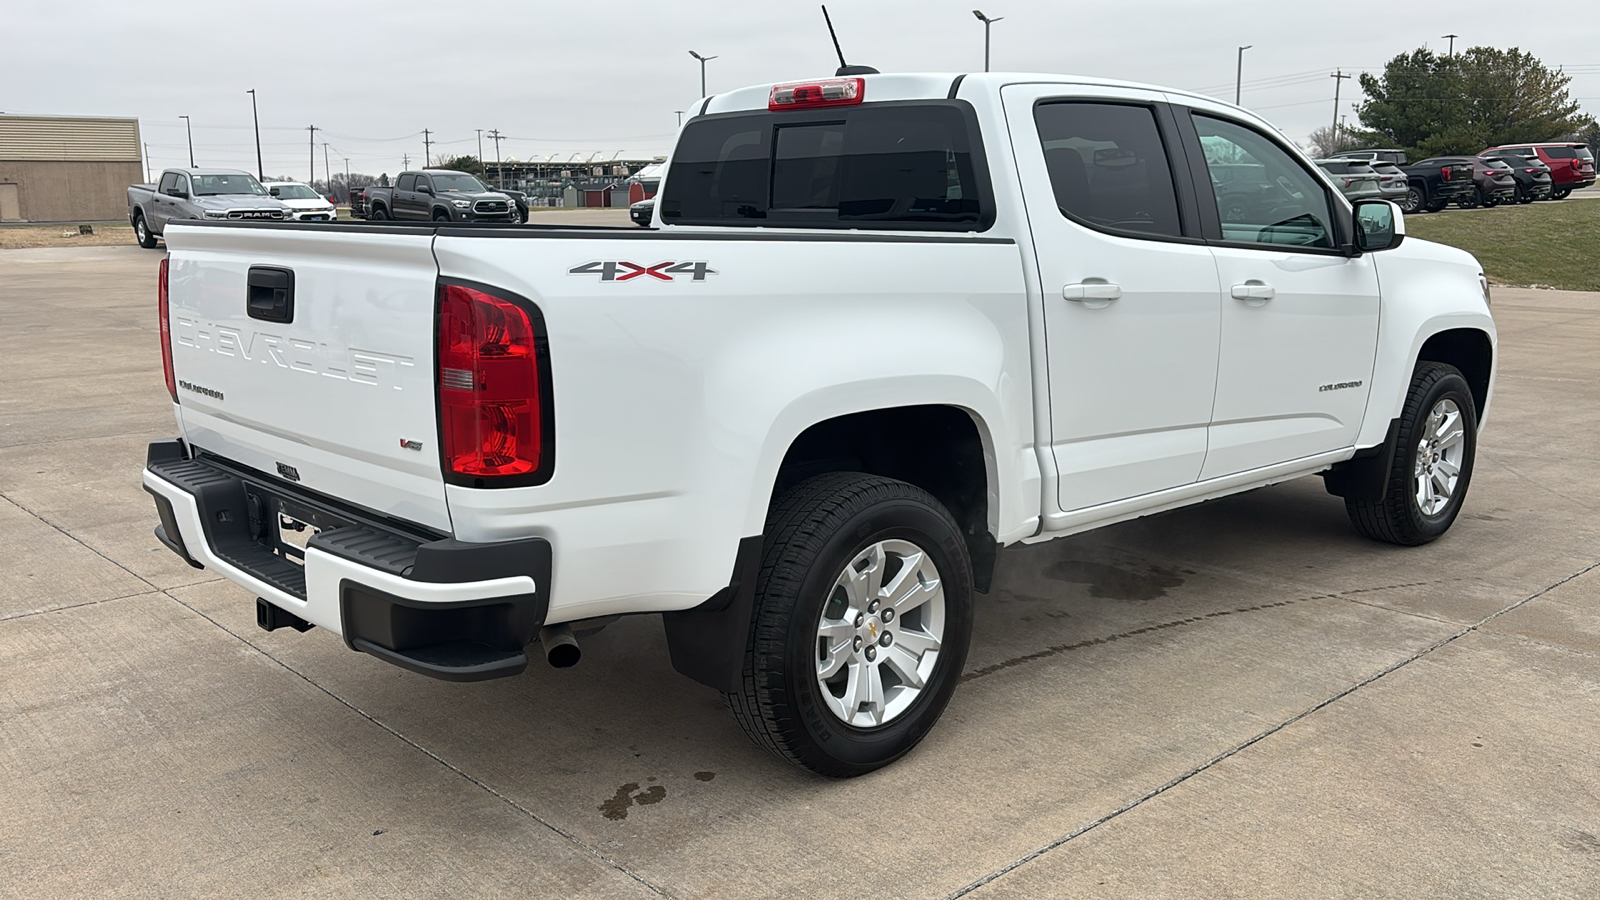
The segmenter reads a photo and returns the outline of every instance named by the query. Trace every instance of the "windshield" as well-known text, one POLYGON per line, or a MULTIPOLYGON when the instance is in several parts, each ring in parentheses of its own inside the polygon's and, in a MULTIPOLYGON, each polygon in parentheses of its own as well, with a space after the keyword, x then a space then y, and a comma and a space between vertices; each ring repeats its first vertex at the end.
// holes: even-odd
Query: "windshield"
POLYGON ((193 185, 193 194, 197 196, 207 196, 231 194, 267 195, 267 191, 256 178, 245 173, 234 173, 230 174, 196 174, 192 175, 193 185))
POLYGON ((489 190, 477 178, 469 174, 459 173, 430 173, 433 186, 436 191, 443 192, 463 192, 474 193, 485 192, 489 190))
POLYGON ((270 189, 273 195, 284 200, 324 199, 307 185, 300 184, 276 185, 270 189))

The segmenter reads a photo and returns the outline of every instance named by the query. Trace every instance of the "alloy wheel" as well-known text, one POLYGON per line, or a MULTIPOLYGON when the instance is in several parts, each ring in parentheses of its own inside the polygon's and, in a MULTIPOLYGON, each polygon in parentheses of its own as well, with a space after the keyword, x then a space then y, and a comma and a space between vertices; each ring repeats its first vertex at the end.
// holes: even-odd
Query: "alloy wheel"
POLYGON ((1426 516, 1436 516, 1449 505, 1456 491, 1464 457, 1466 436, 1461 410, 1453 399, 1443 398, 1431 410, 1418 443, 1413 476, 1413 492, 1419 510, 1426 516))

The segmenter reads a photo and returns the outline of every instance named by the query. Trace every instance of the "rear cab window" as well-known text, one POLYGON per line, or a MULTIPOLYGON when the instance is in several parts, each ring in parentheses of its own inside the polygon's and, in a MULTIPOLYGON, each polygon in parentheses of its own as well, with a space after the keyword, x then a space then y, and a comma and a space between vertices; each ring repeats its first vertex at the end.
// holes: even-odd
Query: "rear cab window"
POLYGON ((994 222, 993 199, 975 117, 965 101, 906 101, 801 111, 754 111, 717 114, 699 118, 686 125, 673 156, 660 201, 661 219, 667 224, 940 231, 984 231, 994 222))

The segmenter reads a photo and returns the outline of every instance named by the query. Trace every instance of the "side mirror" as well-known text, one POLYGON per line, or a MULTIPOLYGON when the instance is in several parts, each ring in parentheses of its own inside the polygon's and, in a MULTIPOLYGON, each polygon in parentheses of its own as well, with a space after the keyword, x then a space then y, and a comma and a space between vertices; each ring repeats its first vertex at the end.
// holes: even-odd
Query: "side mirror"
POLYGON ((269 189, 270 191, 270 195, 274 197, 279 197, 281 189, 277 187, 273 187, 269 189))
POLYGON ((1396 204, 1390 201, 1377 199, 1357 200, 1354 205, 1354 230, 1356 247, 1363 252, 1374 252, 1396 248, 1403 242, 1405 235, 1404 215, 1396 204))
POLYGON ((430 186, 420 184, 415 187, 416 192, 429 195, 433 195, 433 191, 430 186))

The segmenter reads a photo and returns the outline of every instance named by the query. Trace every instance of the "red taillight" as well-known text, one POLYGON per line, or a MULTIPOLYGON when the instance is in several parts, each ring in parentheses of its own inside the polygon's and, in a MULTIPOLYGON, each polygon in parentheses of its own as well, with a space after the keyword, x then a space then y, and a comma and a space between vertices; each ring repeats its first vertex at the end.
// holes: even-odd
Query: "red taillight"
POLYGON ((171 344, 171 333, 169 315, 169 258, 165 257, 160 261, 158 280, 158 310, 160 343, 166 387, 173 402, 178 403, 177 386, 174 371, 171 344))
POLYGON ((1572 159, 1571 164, 1573 169, 1581 171, 1583 167, 1583 160, 1579 159, 1572 159))
POLYGON ((1443 181, 1447 181, 1451 180, 1452 169, 1448 166, 1444 166, 1441 171, 1441 177, 1443 181))
POLYGON ((438 330, 438 373, 442 447, 447 474, 483 479, 536 474, 547 456, 543 447, 543 418, 535 328, 529 313, 520 305, 463 285, 442 285, 438 330))
POLYGON ((787 83, 775 85, 769 93, 769 111, 817 108, 856 105, 864 101, 864 78, 837 78, 804 82, 787 83))

